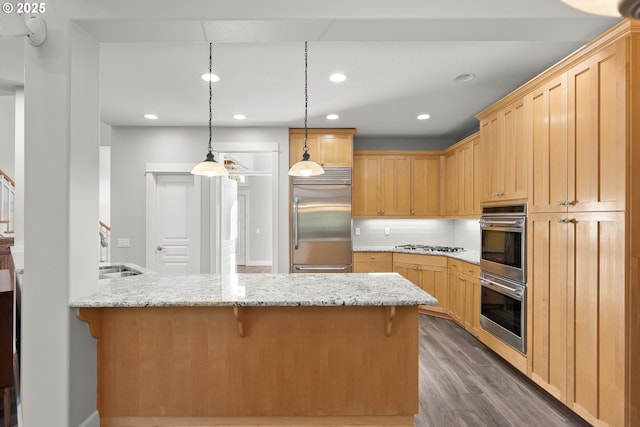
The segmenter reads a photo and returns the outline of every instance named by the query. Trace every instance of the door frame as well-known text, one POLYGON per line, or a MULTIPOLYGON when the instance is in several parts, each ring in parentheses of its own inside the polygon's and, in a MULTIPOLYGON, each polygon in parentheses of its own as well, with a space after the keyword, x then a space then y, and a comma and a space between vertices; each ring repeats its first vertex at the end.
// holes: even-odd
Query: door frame
MULTIPOLYGON (((242 198, 244 201, 244 212, 241 213, 244 217, 244 238, 241 242, 239 238, 237 242, 239 248, 243 244, 244 254, 244 264, 241 264, 246 266, 248 258, 248 253, 250 246, 249 224, 249 220, 247 214, 250 210, 249 203, 249 191, 245 189, 240 189, 239 187, 237 196, 239 201, 242 198)), ((238 216, 240 219, 241 212, 238 208, 238 216)), ((240 204, 238 202, 238 207, 240 204)))

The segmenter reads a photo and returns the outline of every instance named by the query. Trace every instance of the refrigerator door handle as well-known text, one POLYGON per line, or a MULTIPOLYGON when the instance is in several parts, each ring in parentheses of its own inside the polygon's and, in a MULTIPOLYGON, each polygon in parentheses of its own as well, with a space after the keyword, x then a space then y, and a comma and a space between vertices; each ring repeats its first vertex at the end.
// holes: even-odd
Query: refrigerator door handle
POLYGON ((292 217, 293 225, 292 223, 293 231, 293 245, 295 250, 299 249, 298 248, 298 206, 300 201, 300 197, 296 197, 293 202, 293 206, 292 207, 293 211, 292 213, 292 217))

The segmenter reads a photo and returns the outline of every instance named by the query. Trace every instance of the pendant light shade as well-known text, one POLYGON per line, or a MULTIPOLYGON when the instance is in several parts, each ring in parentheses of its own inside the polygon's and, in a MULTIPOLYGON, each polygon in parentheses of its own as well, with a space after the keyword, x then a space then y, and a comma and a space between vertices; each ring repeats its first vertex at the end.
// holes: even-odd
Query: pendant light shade
POLYGON ((597 15, 617 17, 621 16, 636 19, 640 19, 640 0, 561 0, 566 4, 574 8, 584 12, 597 15))
MULTIPOLYGON (((219 176, 228 176, 228 170, 221 164, 215 160, 212 149, 212 82, 209 78, 209 134, 208 151, 205 160, 195 166, 191 171, 192 174, 210 177, 219 176)), ((212 75, 212 43, 209 43, 209 74, 212 75)))
POLYGON ((308 43, 309 42, 305 41, 305 85, 304 89, 305 101, 304 124, 304 145, 302 159, 293 165, 290 169, 288 173, 291 176, 302 176, 306 177, 311 176, 320 175, 324 173, 324 169, 317 163, 311 160, 309 155, 307 143, 308 137, 308 129, 307 127, 308 113, 308 43))
POLYGON ((606 16, 620 16, 618 9, 619 0, 561 0, 566 4, 576 9, 587 13, 606 16))

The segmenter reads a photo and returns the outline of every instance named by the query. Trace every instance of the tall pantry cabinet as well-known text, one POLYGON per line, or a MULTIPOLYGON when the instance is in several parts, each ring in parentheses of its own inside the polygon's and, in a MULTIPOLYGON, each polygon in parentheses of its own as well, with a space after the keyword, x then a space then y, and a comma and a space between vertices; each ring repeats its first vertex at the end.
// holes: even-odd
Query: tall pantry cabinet
MULTIPOLYGON (((497 140, 498 154, 503 143, 499 137, 511 132, 503 113, 519 111, 523 114, 512 116, 519 123, 511 143, 525 148, 528 172, 526 199, 528 203, 527 282, 527 373, 537 383, 595 426, 636 426, 640 423, 640 212, 640 21, 624 20, 600 37, 512 93, 479 115, 483 140, 497 140)), ((485 201, 498 199, 499 187, 488 186, 485 201)))

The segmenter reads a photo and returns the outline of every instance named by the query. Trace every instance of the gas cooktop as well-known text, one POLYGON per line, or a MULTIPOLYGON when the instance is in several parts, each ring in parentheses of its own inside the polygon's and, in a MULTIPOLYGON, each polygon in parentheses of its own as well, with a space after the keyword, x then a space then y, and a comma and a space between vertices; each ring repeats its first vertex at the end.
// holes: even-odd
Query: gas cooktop
POLYGON ((441 246, 437 246, 414 244, 406 244, 402 245, 396 245, 395 248, 400 249, 428 252, 459 252, 464 250, 464 248, 460 247, 441 246))

